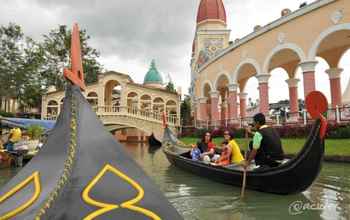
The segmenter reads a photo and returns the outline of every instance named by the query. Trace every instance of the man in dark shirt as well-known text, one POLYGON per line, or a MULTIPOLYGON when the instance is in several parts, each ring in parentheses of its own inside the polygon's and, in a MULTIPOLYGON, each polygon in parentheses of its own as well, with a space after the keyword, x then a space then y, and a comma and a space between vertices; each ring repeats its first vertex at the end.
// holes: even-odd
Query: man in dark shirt
POLYGON ((280 137, 277 131, 272 127, 267 126, 265 117, 261 112, 253 116, 254 126, 257 131, 254 133, 252 133, 249 128, 246 132, 254 134, 253 140, 253 141, 250 147, 251 148, 247 158, 243 163, 243 165, 245 168, 250 165, 251 161, 255 160, 256 165, 272 167, 275 167, 279 165, 278 160, 282 160, 284 157, 283 149, 282 149, 280 137))

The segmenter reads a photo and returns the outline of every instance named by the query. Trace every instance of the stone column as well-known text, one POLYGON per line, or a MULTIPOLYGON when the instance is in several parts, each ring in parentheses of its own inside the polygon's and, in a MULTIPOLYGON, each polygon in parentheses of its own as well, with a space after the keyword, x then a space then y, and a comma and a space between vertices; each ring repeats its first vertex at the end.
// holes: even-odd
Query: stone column
POLYGON ((208 94, 210 94, 211 102, 211 108, 210 106, 211 112, 211 119, 212 121, 216 121, 220 120, 220 115, 218 109, 219 94, 220 93, 216 91, 212 91, 208 94))
POLYGON ((342 68, 329 68, 331 69, 327 69, 326 72, 329 76, 331 93, 331 98, 332 108, 336 108, 336 106, 338 106, 342 105, 341 83, 340 81, 341 79, 341 74, 343 70, 342 68))
POLYGON ((197 102, 198 104, 198 119, 204 121, 208 120, 208 116, 207 101, 208 99, 206 97, 202 97, 200 98, 199 98, 197 102))
POLYGON ((237 111, 237 84, 230 84, 228 88, 229 88, 229 93, 227 102, 228 104, 228 118, 231 119, 236 119, 238 118, 237 111))
POLYGON ((239 94, 240 100, 240 116, 241 118, 245 118, 246 116, 246 105, 247 107, 246 103, 247 93, 241 93, 239 94))
POLYGON ((270 115, 269 114, 269 101, 268 86, 268 82, 270 75, 268 74, 259 74, 255 77, 258 79, 259 83, 259 101, 260 99, 259 111, 265 115, 266 116, 270 115))
POLYGON ((304 99, 311 91, 315 91, 315 66, 317 65, 318 61, 306 61, 299 64, 299 65, 301 68, 303 73, 304 89, 304 99))
POLYGON ((299 109, 298 102, 298 84, 300 80, 299 79, 291 78, 286 80, 287 83, 289 88, 289 92, 290 108, 290 118, 293 122, 294 121, 298 120, 299 112, 298 114, 299 109))

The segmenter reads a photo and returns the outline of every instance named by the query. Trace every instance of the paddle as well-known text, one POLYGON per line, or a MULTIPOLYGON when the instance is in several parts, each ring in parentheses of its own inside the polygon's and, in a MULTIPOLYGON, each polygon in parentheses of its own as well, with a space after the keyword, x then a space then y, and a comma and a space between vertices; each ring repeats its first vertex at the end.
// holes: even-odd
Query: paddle
MULTIPOLYGON (((243 169, 243 178, 242 183, 241 194, 240 198, 242 199, 244 198, 244 194, 246 185, 246 171, 247 171, 245 167, 243 169)), ((245 131, 245 141, 246 139, 245 143, 247 141, 248 137, 248 133, 249 132, 245 131)), ((246 158, 246 156, 248 155, 245 155, 245 160, 246 158)), ((248 153, 244 153, 246 154, 248 153)))

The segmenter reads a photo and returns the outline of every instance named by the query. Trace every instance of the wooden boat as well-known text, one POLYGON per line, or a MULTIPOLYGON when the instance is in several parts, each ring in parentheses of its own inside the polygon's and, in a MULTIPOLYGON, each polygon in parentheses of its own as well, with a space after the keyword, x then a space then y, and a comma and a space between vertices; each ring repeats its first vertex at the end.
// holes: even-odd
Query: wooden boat
POLYGON ((77 26, 74 26, 72 40, 72 71, 66 69, 65 73, 69 72, 76 74, 72 78, 67 76, 74 85, 68 83, 62 110, 53 129, 50 133, 46 142, 37 155, 13 178, 0 190, 0 219, 41 219, 60 220, 65 219, 69 220, 82 219, 90 220, 95 219, 127 219, 138 220, 151 219, 155 220, 164 219, 183 219, 159 189, 122 147, 105 128, 81 92, 84 87, 82 65, 80 60, 79 42, 79 32, 77 26))
MULTIPOLYGON (((324 135, 327 123, 323 117, 319 115, 319 119, 316 120, 304 146, 298 154, 293 158, 279 166, 274 168, 264 169, 255 169, 247 171, 246 182, 246 188, 259 191, 278 194, 293 194, 301 192, 307 189, 315 180, 320 172, 324 154, 324 135)), ((231 168, 208 165, 202 162, 193 161, 190 157, 190 153, 188 149, 179 146, 179 142, 169 128, 166 128, 164 133, 163 150, 170 163, 182 169, 215 181, 236 186, 241 186, 243 175, 242 167, 238 166, 231 168)))

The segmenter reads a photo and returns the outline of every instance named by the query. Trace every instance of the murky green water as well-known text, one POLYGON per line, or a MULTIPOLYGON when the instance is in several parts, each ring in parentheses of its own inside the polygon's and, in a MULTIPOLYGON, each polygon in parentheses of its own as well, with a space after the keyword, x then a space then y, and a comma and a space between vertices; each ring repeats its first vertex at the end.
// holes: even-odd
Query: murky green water
MULTIPOLYGON (((265 220, 274 219, 278 220, 297 219, 350 219, 350 164, 345 164, 325 163, 322 169, 321 174, 315 183, 306 192, 296 195, 282 196, 246 190, 245 198, 242 202, 239 198, 240 194, 240 188, 217 183, 204 178, 193 175, 170 165, 162 151, 159 150, 154 153, 150 153, 147 146, 139 144, 127 144, 126 149, 137 162, 153 179, 159 186, 169 200, 187 220, 212 220, 261 219, 265 220)), ((16 170, 0 170, 0 186, 2 185, 18 171, 16 170)))

